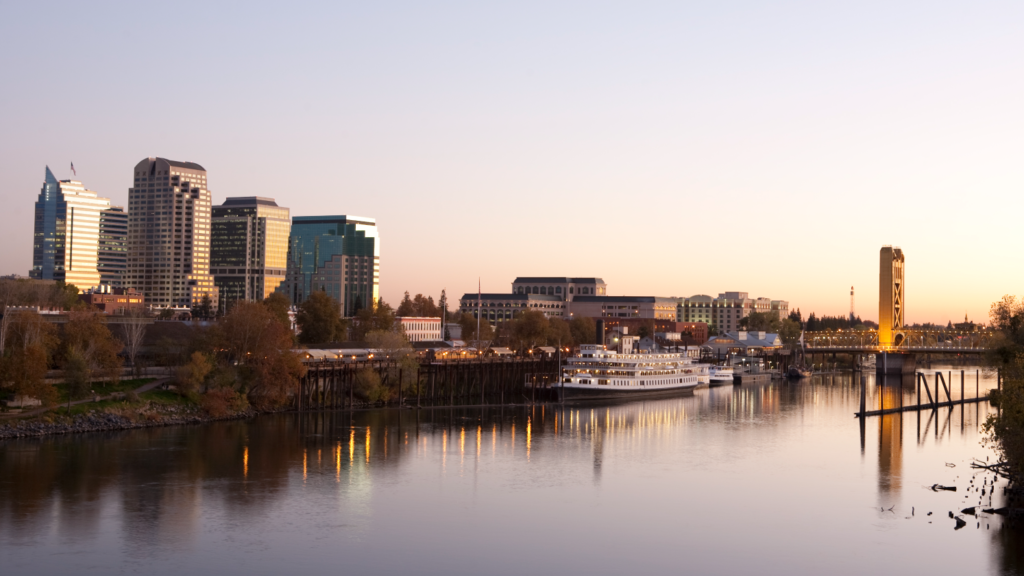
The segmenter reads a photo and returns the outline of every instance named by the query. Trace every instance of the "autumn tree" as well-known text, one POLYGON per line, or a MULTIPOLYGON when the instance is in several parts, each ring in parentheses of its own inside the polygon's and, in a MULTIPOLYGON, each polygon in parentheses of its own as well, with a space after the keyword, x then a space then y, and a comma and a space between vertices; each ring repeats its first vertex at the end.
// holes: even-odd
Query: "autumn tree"
POLYGON ((495 331, 487 319, 481 318, 479 324, 479 333, 477 332, 478 324, 477 320, 471 313, 463 313, 458 322, 462 330, 461 340, 469 343, 479 351, 484 352, 488 348, 495 337, 495 331))
MULTIPOLYGON (((121 359, 118 355, 123 347, 122 343, 111 334, 104 321, 102 314, 88 311, 71 311, 61 333, 60 354, 63 363, 68 363, 73 350, 87 365, 90 377, 106 376, 112 383, 119 378, 122 365, 121 359)), ((74 362, 79 362, 77 356, 74 362)))
POLYGON ((342 320, 339 303, 324 292, 315 290, 298 308, 296 316, 296 322, 300 330, 299 341, 306 344, 334 342, 345 338, 346 323, 342 320))
POLYGON ((36 398, 47 406, 57 401, 57 393, 53 385, 45 382, 45 378, 49 363, 58 342, 54 326, 35 312, 27 311, 20 311, 5 314, 8 332, 6 348, 0 356, 0 380, 8 385, 16 395, 36 398))
POLYGON ((738 325, 741 329, 752 331, 763 331, 773 333, 779 333, 781 326, 781 322, 778 317, 778 314, 774 312, 752 312, 747 316, 739 320, 738 325))
POLYGON ((192 395, 199 392, 202 386, 214 368, 214 360, 207 354, 197 351, 192 353, 189 362, 178 368, 176 376, 176 383, 180 392, 184 395, 192 395))
POLYGON ((280 292, 273 292, 268 297, 263 300, 263 305, 267 307, 274 315, 282 325, 290 328, 291 322, 289 313, 291 306, 290 302, 287 296, 280 292))
POLYGON ((297 391, 299 379, 305 374, 305 369, 297 354, 291 351, 292 343, 291 333, 268 308, 260 303, 239 302, 220 323, 222 343, 228 361, 237 367, 240 391, 248 396, 250 402, 258 407, 269 408, 279 406, 287 401, 288 395, 297 391))

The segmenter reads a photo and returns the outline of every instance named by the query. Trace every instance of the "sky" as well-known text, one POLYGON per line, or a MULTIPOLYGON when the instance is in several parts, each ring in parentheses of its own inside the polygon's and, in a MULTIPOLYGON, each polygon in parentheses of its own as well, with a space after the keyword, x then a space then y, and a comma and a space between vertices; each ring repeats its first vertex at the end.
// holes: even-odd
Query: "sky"
POLYGON ((1019 2, 544 2, 174 2, 0 2, 0 242, 0 274, 26 274, 31 266, 32 211, 48 164, 59 178, 71 178, 70 162, 86 187, 124 206, 136 162, 153 155, 205 166, 215 204, 230 196, 270 196, 294 215, 347 214, 376 217, 381 234, 381 296, 395 304, 405 292, 455 296, 474 291, 507 292, 516 276, 599 276, 614 295, 684 296, 739 291, 789 302, 804 313, 848 314, 850 285, 856 286, 858 315, 876 320, 879 247, 899 245, 906 253, 906 322, 986 320, 990 304, 1005 294, 1024 293, 1018 214, 1024 178, 1024 5, 1019 2))

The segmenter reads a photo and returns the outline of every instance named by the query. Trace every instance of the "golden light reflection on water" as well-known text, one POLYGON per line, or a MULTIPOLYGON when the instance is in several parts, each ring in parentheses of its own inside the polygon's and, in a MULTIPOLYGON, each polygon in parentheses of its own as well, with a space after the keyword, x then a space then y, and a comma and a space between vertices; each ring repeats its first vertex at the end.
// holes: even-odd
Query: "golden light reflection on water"
POLYGON ((308 460, 307 450, 303 449, 303 478, 304 484, 307 479, 308 473, 308 465, 307 458, 308 460))
POLYGON ((248 446, 245 446, 243 454, 243 471, 244 477, 248 478, 248 446))
POLYGON ((342 445, 340 441, 338 441, 336 447, 335 455, 336 467, 336 481, 340 482, 341 463, 342 445))
POLYGON ((354 461, 355 441, 355 429, 350 430, 349 443, 349 462, 351 465, 354 461))
POLYGON ((476 438, 476 455, 478 461, 481 454, 482 430, 482 426, 478 425, 477 429, 476 438))
POLYGON ((531 444, 532 434, 532 425, 531 418, 528 417, 526 427, 526 457, 528 462, 530 459, 531 444))

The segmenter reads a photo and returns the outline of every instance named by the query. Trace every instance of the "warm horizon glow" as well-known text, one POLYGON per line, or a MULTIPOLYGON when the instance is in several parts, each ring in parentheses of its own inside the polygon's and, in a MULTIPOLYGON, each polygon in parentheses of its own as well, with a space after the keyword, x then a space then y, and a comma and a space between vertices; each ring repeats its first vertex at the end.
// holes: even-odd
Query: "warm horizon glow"
POLYGON ((8 3, 0 20, 5 90, 0 93, 0 163, 6 212, 0 273, 27 275, 31 262, 33 207, 47 164, 59 179, 73 178, 117 205, 125 205, 133 166, 148 155, 197 162, 206 167, 215 205, 229 196, 269 196, 296 215, 357 214, 376 218, 381 236, 381 296, 396 305, 405 290, 437 297, 445 287, 452 303, 482 280, 483 291, 508 292, 516 275, 601 276, 613 295, 688 296, 733 291, 788 301, 806 314, 847 315, 852 284, 861 318, 877 320, 878 250, 883 243, 901 246, 906 254, 906 322, 988 321, 989 306, 1003 295, 1024 292, 1024 270, 1015 265, 1020 239, 1000 212, 1014 213, 1024 176, 1018 168, 1024 130, 1024 57, 1018 29, 1024 6, 1008 2, 983 9, 921 2, 826 5, 807 1, 771 6, 752 2, 724 5, 657 2, 605 5, 559 3, 388 5, 336 2, 287 8, 180 2, 173 13, 196 15, 185 24, 159 6, 8 3))

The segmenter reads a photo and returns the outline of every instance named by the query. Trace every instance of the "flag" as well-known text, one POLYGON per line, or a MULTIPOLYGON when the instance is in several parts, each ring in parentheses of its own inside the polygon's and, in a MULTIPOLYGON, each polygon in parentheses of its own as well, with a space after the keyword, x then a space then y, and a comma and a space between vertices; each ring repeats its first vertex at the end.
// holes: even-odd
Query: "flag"
POLYGON ((71 162, 71 169, 74 175, 77 176, 77 174, 74 167, 73 162, 71 162))

